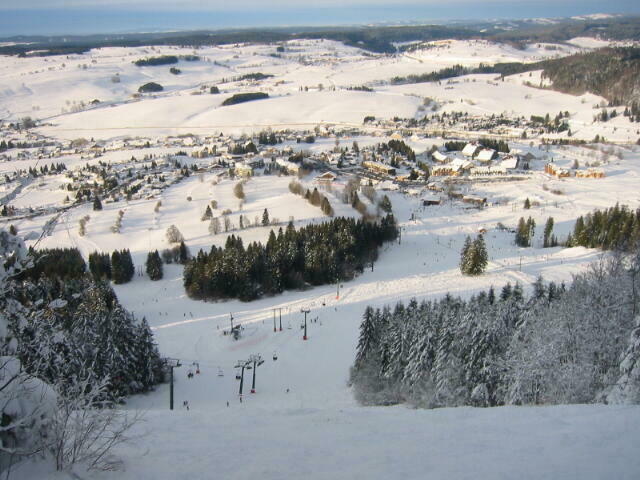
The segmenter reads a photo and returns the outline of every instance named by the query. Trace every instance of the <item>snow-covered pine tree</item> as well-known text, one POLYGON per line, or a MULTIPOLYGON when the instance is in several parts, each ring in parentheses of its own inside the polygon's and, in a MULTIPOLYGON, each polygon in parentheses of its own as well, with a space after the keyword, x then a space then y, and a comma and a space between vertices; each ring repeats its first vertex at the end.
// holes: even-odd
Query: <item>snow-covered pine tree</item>
POLYGON ((609 403, 620 404, 640 404, 640 316, 636 316, 634 323, 635 327, 631 333, 627 349, 622 356, 622 360, 619 367, 620 376, 613 387, 607 394, 606 399, 609 403))
POLYGON ((374 316, 375 313, 372 307, 367 306, 364 312, 362 322, 360 326, 360 333, 358 343, 356 349, 356 353, 355 368, 358 369, 362 367, 369 357, 377 355, 377 350, 379 347, 379 339, 374 316))
POLYGON ((484 272, 488 264, 488 256, 483 235, 478 235, 474 241, 471 248, 470 253, 469 269, 467 273, 471 275, 479 275, 484 272))

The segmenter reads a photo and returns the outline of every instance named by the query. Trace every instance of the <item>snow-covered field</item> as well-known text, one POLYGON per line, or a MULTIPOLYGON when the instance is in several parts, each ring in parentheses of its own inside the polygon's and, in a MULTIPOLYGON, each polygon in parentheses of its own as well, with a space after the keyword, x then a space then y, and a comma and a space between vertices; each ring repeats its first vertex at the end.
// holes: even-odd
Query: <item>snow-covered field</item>
POLYGON ((86 54, 22 59, 7 56, 0 64, 0 117, 7 119, 19 119, 26 116, 41 119, 46 125, 40 129, 42 133, 60 138, 105 138, 193 133, 205 135, 213 130, 236 133, 256 131, 270 125, 276 128, 311 128, 318 124, 361 125, 364 116, 412 118, 424 115, 419 107, 427 96, 443 106, 443 111, 465 111, 473 114, 554 115, 560 110, 571 112, 570 124, 575 138, 592 139, 597 133, 615 141, 633 142, 637 137, 636 128, 621 116, 605 124, 593 124, 594 108, 604 99, 591 95, 577 97, 539 89, 539 74, 514 75, 497 84, 492 75, 475 75, 438 83, 383 87, 392 77, 422 74, 457 65, 472 67, 497 62, 532 62, 602 47, 607 42, 577 37, 566 45, 532 44, 521 50, 506 45, 474 40, 447 40, 418 44, 414 50, 395 55, 373 55, 335 41, 301 40, 285 42, 285 52, 277 53, 275 45, 232 45, 197 49, 173 47, 106 48, 92 50, 86 54), (137 67, 133 62, 142 58, 163 55, 195 55, 200 56, 198 61, 179 60, 180 75, 169 74, 169 65, 137 67), (221 102, 235 92, 262 91, 270 94, 269 100, 221 108, 221 102), (141 85, 151 81, 162 84, 164 91, 138 99, 132 98, 141 85), (260 81, 231 81, 243 75, 258 72, 274 76, 260 81), (342 90, 362 85, 374 85, 375 93, 342 90), (212 84, 220 87, 221 95, 210 95, 208 89, 212 84))
MULTIPOLYGON (((481 210, 447 202, 437 207, 422 207, 419 194, 388 192, 402 231, 401 243, 385 245, 374 267, 352 281, 336 284, 251 301, 198 302, 185 297, 181 266, 165 266, 163 280, 154 282, 141 275, 114 289, 124 306, 151 324, 162 355, 180 359, 182 366, 176 370, 175 412, 168 412, 169 385, 160 385, 155 392, 132 398, 124 408, 145 410, 145 420, 135 427, 133 443, 116 451, 123 463, 116 472, 77 472, 80 478, 169 479, 393 478, 608 478, 631 479, 640 477, 640 407, 591 406, 464 408, 423 411, 406 407, 364 408, 357 406, 346 383, 354 356, 361 315, 366 305, 380 306, 410 299, 438 298, 447 292, 467 297, 492 285, 520 282, 526 288, 541 274, 546 281, 567 282, 602 254, 585 248, 540 248, 544 221, 554 216, 556 236, 564 240, 578 215, 619 203, 639 208, 640 153, 632 147, 619 147, 620 156, 602 164, 604 179, 555 179, 540 172, 544 160, 552 158, 561 166, 602 159, 599 152, 577 147, 542 149, 524 144, 514 146, 539 156, 533 172, 521 181, 479 183, 459 186, 466 193, 487 197, 491 206, 481 210), (476 233, 484 227, 490 260, 486 275, 463 278, 457 266, 465 237, 476 233), (532 249, 513 246, 513 234, 496 229, 498 222, 513 228, 520 216, 533 216, 538 226, 532 249), (251 371, 245 377, 243 402, 239 402, 235 363, 260 353, 266 361, 257 371, 256 394, 250 394, 251 371), (238 342, 223 334, 231 316, 245 328, 238 342), (302 341, 303 308, 310 308, 309 340, 302 341), (521 207, 526 197, 536 204, 530 211, 521 207), (283 331, 273 332, 274 317, 279 324, 281 315, 283 331)), ((340 86, 353 86, 458 64, 473 65, 489 61, 528 61, 600 46, 577 38, 573 46, 550 49, 535 44, 522 51, 480 42, 445 42, 396 57, 367 57, 358 49, 327 41, 289 41, 281 58, 271 56, 276 46, 229 46, 196 50, 200 62, 180 62, 181 76, 168 74, 168 67, 135 67, 132 60, 160 54, 193 54, 193 50, 172 48, 102 49, 78 56, 0 60, 0 110, 4 118, 41 117, 49 124, 38 131, 56 138, 111 138, 140 135, 153 138, 178 133, 206 134, 299 126, 307 130, 320 123, 360 125, 367 114, 382 118, 417 116, 424 97, 434 98, 447 111, 541 115, 569 110, 576 137, 593 138, 596 133, 625 142, 638 138, 621 116, 605 125, 591 125, 594 105, 603 99, 590 95, 576 97, 525 85, 540 78, 513 76, 498 84, 488 75, 466 76, 449 83, 381 87, 374 93, 340 90, 340 86), (190 95, 227 78, 253 72, 275 74, 258 86, 224 82, 221 95, 190 95), (219 106, 232 92, 266 90, 272 98, 229 107, 219 106), (131 94, 146 81, 157 81, 167 88, 155 98, 130 101, 131 94), (102 102, 84 112, 68 113, 75 103, 95 98, 102 102), (120 83, 110 80, 118 72, 120 83)), ((76 246, 86 256, 94 250, 130 249, 137 267, 143 267, 148 251, 169 248, 164 231, 176 224, 192 253, 225 243, 226 234, 211 235, 201 217, 209 201, 217 199, 219 210, 230 209, 235 225, 241 213, 252 220, 266 209, 284 226, 292 216, 297 226, 324 220, 320 210, 287 191, 291 177, 256 176, 245 185, 246 200, 241 206, 232 193, 234 181, 209 174, 195 175, 161 192, 157 198, 107 204, 95 212, 89 203, 65 212, 39 247, 76 246), (121 234, 110 232, 120 210, 124 211, 121 234), (89 214, 85 236, 78 235, 78 221, 89 214)), ((65 195, 62 175, 31 183, 11 203, 18 207, 60 205, 65 195)), ((13 472, 19 479, 68 478, 52 473, 50 464, 28 462, 13 472)), ((38 234, 51 214, 14 222, 21 235, 38 234)), ((270 228, 256 227, 233 232, 248 241, 266 241, 270 228)), ((339 188, 328 195, 337 215, 358 215, 351 207, 340 202, 339 188)), ((0 175, 35 165, 32 160, 0 163, 0 175)), ((406 140, 420 153, 443 139, 406 140)), ((101 161, 125 161, 133 151, 108 152, 101 161)), ((305 147, 315 151, 333 149, 333 139, 305 147)), ((88 162, 72 154, 63 160, 69 168, 88 162)), ((380 140, 365 136, 361 146, 380 140)), ((144 150, 158 155, 168 149, 144 150)))
MULTIPOLYGON (((223 478, 244 478, 258 474, 265 478, 294 477, 302 473, 313 478, 387 478, 401 471, 404 478, 420 478, 422 473, 467 479, 476 474, 509 478, 517 472, 528 478, 633 478, 640 470, 633 447, 640 418, 640 409, 587 406, 534 408, 454 409, 426 412, 404 408, 359 408, 347 385, 349 366, 353 360, 360 319, 365 306, 391 304, 402 299, 439 297, 448 291, 463 296, 507 282, 529 284, 542 274, 546 280, 567 281, 601 253, 584 249, 522 249, 512 246, 512 235, 495 230, 498 221, 512 226, 519 215, 532 215, 540 227, 548 216, 554 216, 559 236, 567 234, 576 215, 612 204, 618 195, 633 206, 640 205, 637 189, 638 154, 623 162, 626 172, 599 180, 558 180, 566 194, 559 197, 541 188, 549 179, 536 175, 531 181, 484 185, 484 193, 511 200, 483 210, 467 210, 451 205, 421 209, 417 198, 389 193, 403 230, 402 243, 386 246, 373 270, 343 284, 337 299, 335 285, 293 292, 248 303, 233 301, 210 303, 188 300, 182 286, 181 267, 165 265, 165 278, 155 283, 137 275, 130 284, 115 287, 119 298, 127 308, 150 322, 163 355, 181 359, 183 366, 176 370, 176 412, 168 413, 168 385, 162 385, 152 394, 131 398, 126 408, 147 410, 146 421, 137 427, 135 444, 120 452, 125 464, 119 478, 203 478, 215 470, 223 478), (457 266, 463 239, 481 227, 485 227, 491 260, 487 274, 476 278, 462 277, 457 266), (235 363, 257 353, 267 360, 257 371, 256 394, 250 395, 251 372, 245 378, 243 403, 239 402, 235 363), (229 315, 245 327, 242 340, 235 341, 221 332, 229 326, 229 315), (300 309, 310 308, 309 341, 302 341, 300 309), (521 206, 527 196, 541 205, 525 212, 521 206), (201 373, 190 380, 185 375, 199 366, 201 373), (278 329, 282 315, 283 332, 273 332, 274 313, 278 329), (237 460, 240 451, 247 456, 246 462, 237 460), (478 464, 471 459, 492 458, 478 464), (189 401, 188 413, 181 405, 189 401)), ((224 242, 225 235, 210 236, 200 216, 208 200, 216 198, 220 207, 237 211, 237 201, 231 192, 231 180, 214 185, 195 176, 164 192, 160 214, 152 212, 156 200, 131 201, 125 208, 122 234, 108 231, 122 205, 106 205, 101 213, 82 207, 66 214, 51 237, 46 237, 40 246, 78 246, 85 255, 96 249, 105 251, 128 246, 136 264, 141 266, 148 250, 168 247, 164 234, 168 225, 177 224, 192 251, 224 242), (90 214, 86 237, 77 236, 77 219, 90 214)), ((319 210, 287 192, 288 177, 255 177, 245 187, 247 198, 242 210, 250 219, 267 207, 271 215, 286 220, 292 215, 298 224, 319 219, 319 210)), ((240 232, 244 240, 266 240, 268 229, 261 227, 240 232)), ((19 231, 38 230, 43 220, 18 222, 19 231)), ((338 215, 356 213, 335 200, 338 215)))

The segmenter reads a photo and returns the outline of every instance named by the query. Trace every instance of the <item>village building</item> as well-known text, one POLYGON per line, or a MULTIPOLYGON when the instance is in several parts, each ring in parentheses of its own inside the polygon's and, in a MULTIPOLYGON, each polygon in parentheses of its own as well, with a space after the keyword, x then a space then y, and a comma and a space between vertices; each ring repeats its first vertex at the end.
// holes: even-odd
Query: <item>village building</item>
POLYGON ((396 169, 388 165, 379 162, 371 161, 363 161, 362 164, 363 167, 371 171, 388 175, 395 175, 396 169))
POLYGON ((319 185, 323 185, 327 186, 334 182, 336 180, 337 176, 337 175, 332 172, 326 172, 321 175, 317 176, 315 180, 319 185))
POLYGON ((477 154, 475 158, 478 162, 484 163, 488 163, 497 158, 498 158, 498 155, 496 151, 492 149, 481 149, 477 154))
POLYGON ((571 174, 569 170, 558 166, 550 162, 545 165, 544 170, 547 174, 557 176, 555 177, 561 178, 570 177, 571 174))
POLYGON ((440 163, 444 164, 445 163, 449 163, 452 159, 447 155, 437 150, 433 152, 432 157, 434 161, 440 163))
POLYGON ((439 166, 434 166, 431 171, 432 176, 460 176, 468 172, 473 168, 473 164, 468 160, 456 158, 448 164, 439 166))
POLYGON ((234 170, 236 175, 248 177, 253 175, 253 167, 250 165, 244 162, 236 162, 235 165, 234 170))
POLYGON ((441 200, 440 196, 435 194, 429 193, 426 194, 421 197, 422 205, 425 206, 436 206, 441 204, 441 200))
POLYGON ((477 154, 481 147, 476 143, 467 143, 463 149, 462 154, 467 157, 473 157, 477 154))
POLYGON ((475 196, 471 195, 466 195, 462 197, 462 201, 465 203, 473 204, 473 205, 482 207, 486 205, 487 201, 488 200, 484 197, 475 196))

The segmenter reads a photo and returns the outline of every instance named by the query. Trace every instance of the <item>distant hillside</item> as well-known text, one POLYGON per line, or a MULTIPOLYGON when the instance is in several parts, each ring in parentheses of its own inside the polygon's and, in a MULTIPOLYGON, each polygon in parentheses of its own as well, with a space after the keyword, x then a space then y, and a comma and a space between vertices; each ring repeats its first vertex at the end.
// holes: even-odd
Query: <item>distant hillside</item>
POLYGON ((628 48, 606 48, 584 54, 579 54, 559 59, 544 62, 544 77, 550 79, 553 83, 553 88, 566 93, 579 94, 590 92, 604 97, 615 104, 628 104, 633 101, 640 101, 640 48, 630 47, 628 48))
POLYGON ((523 46, 528 43, 539 42, 559 43, 577 37, 595 37, 613 40, 640 40, 640 17, 631 16, 629 17, 621 17, 605 18, 596 20, 590 19, 583 21, 572 19, 549 25, 523 25, 518 28, 508 31, 502 31, 488 36, 486 39, 523 46))
POLYGON ((456 65, 424 74, 416 74, 405 77, 395 77, 390 80, 392 84, 420 83, 438 81, 469 74, 500 74, 506 76, 536 70, 543 70, 543 78, 549 78, 553 83, 552 89, 566 93, 580 95, 589 92, 603 97, 616 105, 629 105, 640 100, 640 47, 608 47, 591 52, 532 63, 509 62, 490 65, 481 64, 475 68, 456 65))
POLYGON ((346 44, 376 53, 396 53, 396 42, 422 42, 443 39, 460 39, 479 38, 511 44, 522 49, 526 44, 540 42, 562 42, 578 36, 600 37, 615 40, 640 40, 640 17, 627 16, 598 19, 557 19, 551 24, 542 24, 530 20, 488 21, 474 23, 439 25, 416 25, 293 27, 199 31, 186 31, 101 35, 27 36, 0 38, 12 44, 0 46, 0 55, 65 55, 85 52, 92 48, 113 46, 118 47, 130 47, 156 45, 202 46, 241 43, 274 43, 297 39, 324 39, 340 41, 346 44))

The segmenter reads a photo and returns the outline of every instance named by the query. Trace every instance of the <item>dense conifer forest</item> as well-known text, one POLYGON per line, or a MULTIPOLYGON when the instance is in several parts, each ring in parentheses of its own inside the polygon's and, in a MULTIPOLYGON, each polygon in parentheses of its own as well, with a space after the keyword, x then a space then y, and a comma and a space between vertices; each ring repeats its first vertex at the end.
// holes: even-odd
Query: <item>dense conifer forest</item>
MULTIPOLYGON (((52 249, 30 252, 31 262, 21 274, 15 276, 6 283, 0 305, 8 322, 7 336, 2 347, 5 354, 16 355, 26 372, 54 386, 58 392, 74 391, 80 381, 92 385, 106 385, 105 393, 110 401, 116 401, 127 395, 147 391, 163 379, 163 366, 150 329, 145 319, 138 320, 121 306, 110 285, 104 281, 95 279, 116 275, 120 266, 109 266, 109 255, 93 254, 92 259, 92 275, 88 274, 84 260, 77 249, 52 249)), ((116 252, 130 258, 128 251, 116 252)))
POLYGON ((626 206, 617 205, 606 210, 596 210, 592 213, 579 217, 575 224, 573 234, 568 237, 567 246, 581 246, 589 248, 600 248, 608 250, 632 251, 640 241, 640 209, 633 211, 626 206))
POLYGON ((222 104, 224 106, 228 106, 251 101, 256 100, 265 99, 269 97, 268 93, 260 92, 250 92, 244 93, 235 94, 228 98, 223 101, 222 104))
POLYGON ((381 309, 365 308, 355 362, 350 373, 356 396, 361 403, 379 405, 406 402, 427 408, 467 405, 481 406, 602 402, 621 395, 629 401, 639 402, 640 396, 627 375, 640 359, 640 351, 634 343, 640 332, 639 302, 637 288, 640 272, 640 251, 636 250, 631 259, 617 256, 592 265, 589 271, 576 277, 570 286, 543 283, 541 277, 534 285, 531 295, 524 295, 521 286, 506 284, 499 293, 492 288, 466 300, 448 295, 439 300, 407 303, 381 309))
POLYGON ((266 245, 254 242, 245 247, 241 238, 233 236, 228 237, 224 248, 212 247, 209 253, 201 251, 184 267, 184 283, 187 293, 191 298, 209 300, 232 298, 248 301, 267 295, 276 294, 288 289, 302 288, 306 285, 320 285, 350 279, 376 260, 378 248, 385 242, 394 240, 398 234, 393 215, 388 215, 376 223, 342 217, 317 225, 309 225, 298 230, 290 223, 284 231, 281 227, 277 234, 272 230, 266 245))
POLYGON ((139 59, 133 63, 137 66, 158 66, 163 65, 174 64, 178 63, 178 57, 174 55, 163 55, 163 56, 144 58, 146 59, 139 59))

